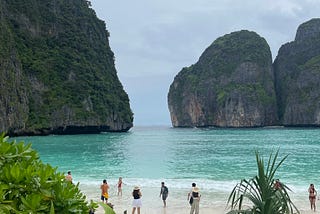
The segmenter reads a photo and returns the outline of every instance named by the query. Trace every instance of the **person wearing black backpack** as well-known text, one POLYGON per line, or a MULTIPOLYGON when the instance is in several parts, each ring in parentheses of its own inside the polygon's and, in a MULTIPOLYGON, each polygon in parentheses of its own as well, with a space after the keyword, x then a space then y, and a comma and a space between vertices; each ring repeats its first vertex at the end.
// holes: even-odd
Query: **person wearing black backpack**
POLYGON ((192 192, 195 187, 196 187, 196 183, 192 183, 192 188, 190 192, 189 191, 187 200, 192 207, 193 200, 192 193, 192 192))
POLYGON ((190 214, 199 214, 199 205, 201 194, 200 196, 199 188, 195 186, 196 187, 193 187, 191 194, 191 198, 193 198, 193 203, 192 201, 191 207, 190 214))
POLYGON ((164 182, 161 182, 161 188, 159 197, 161 197, 162 194, 162 198, 163 202, 165 208, 166 206, 166 200, 168 196, 169 191, 168 190, 167 185, 166 187, 164 182))

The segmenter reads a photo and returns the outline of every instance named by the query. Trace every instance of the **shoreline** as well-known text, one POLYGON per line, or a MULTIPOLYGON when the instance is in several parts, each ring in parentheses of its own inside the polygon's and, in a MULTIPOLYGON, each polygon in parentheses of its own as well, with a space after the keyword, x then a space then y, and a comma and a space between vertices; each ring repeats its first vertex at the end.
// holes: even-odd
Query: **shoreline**
MULTIPOLYGON (((160 185, 159 188, 151 187, 141 187, 142 197, 142 201, 141 214, 185 214, 190 212, 190 206, 187 200, 187 194, 189 189, 179 189, 169 188, 169 195, 167 199, 167 207, 163 208, 163 203, 159 195, 160 185)), ((231 209, 227 209, 227 201, 230 193, 221 193, 209 191, 200 191, 201 192, 200 211, 201 214, 225 214, 231 209)), ((114 205, 114 211, 118 214, 123 214, 126 209, 129 214, 132 212, 132 198, 131 194, 133 187, 131 186, 125 186, 123 189, 123 196, 117 196, 116 188, 109 184, 110 188, 109 195, 110 197, 108 201, 114 205)), ((306 214, 317 213, 310 210, 308 198, 297 194, 291 194, 291 199, 297 207, 301 214, 306 214)), ((95 202, 100 202, 100 190, 98 186, 84 187, 80 185, 80 189, 86 196, 88 201, 92 200, 95 202)), ((98 214, 104 214, 103 208, 99 206, 95 213, 98 214)), ((315 203, 320 203, 318 199, 315 203)))

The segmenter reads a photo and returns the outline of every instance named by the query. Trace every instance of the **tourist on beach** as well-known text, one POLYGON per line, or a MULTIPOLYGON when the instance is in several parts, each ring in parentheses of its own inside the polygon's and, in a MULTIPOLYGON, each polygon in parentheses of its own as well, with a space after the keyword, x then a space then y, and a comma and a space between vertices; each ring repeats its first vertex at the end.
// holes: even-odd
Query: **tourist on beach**
POLYGON ((142 203, 141 199, 142 195, 139 187, 137 186, 135 186, 133 190, 132 195, 134 199, 133 200, 132 207, 133 205, 132 214, 134 214, 136 209, 137 209, 137 213, 140 214, 140 209, 142 205, 142 203))
POLYGON ((199 189, 198 187, 194 187, 192 191, 191 196, 193 199, 193 203, 192 201, 190 213, 191 214, 196 213, 194 214, 199 214, 199 204, 201 195, 200 194, 199 189))
POLYGON ((105 200, 106 205, 109 197, 108 193, 109 187, 109 185, 107 183, 107 182, 104 178, 102 185, 100 186, 101 192, 101 199, 103 203, 105 200))
POLYGON ((279 179, 276 179, 274 185, 274 189, 279 190, 282 188, 281 181, 280 183, 279 179))
POLYGON ((161 197, 162 194, 162 198, 163 202, 165 208, 166 206, 166 200, 168 196, 169 191, 168 190, 167 185, 166 187, 164 182, 161 182, 161 188, 159 197, 161 197))
POLYGON ((122 197, 122 186, 123 182, 122 181, 122 177, 119 177, 118 183, 117 184, 118 192, 118 196, 121 195, 122 197))
POLYGON ((309 199, 311 207, 311 211, 312 210, 316 211, 316 206, 315 204, 317 192, 314 187, 314 184, 310 184, 308 191, 309 193, 309 199))
POLYGON ((65 177, 66 180, 71 182, 72 184, 72 178, 71 171, 68 171, 66 176, 65 177))
POLYGON ((192 188, 190 192, 188 192, 188 194, 187 201, 188 201, 191 206, 193 201, 192 194, 193 190, 196 186, 196 183, 192 183, 192 188))

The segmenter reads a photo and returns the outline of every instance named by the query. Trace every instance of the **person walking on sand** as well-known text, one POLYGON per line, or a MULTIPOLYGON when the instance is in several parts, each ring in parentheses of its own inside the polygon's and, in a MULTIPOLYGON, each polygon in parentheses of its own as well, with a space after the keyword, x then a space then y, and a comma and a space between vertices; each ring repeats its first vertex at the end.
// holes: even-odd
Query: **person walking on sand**
POLYGON ((164 182, 161 182, 161 188, 159 197, 161 197, 162 194, 162 198, 164 206, 165 208, 166 206, 166 200, 168 196, 169 192, 167 186, 166 187, 164 182))
POLYGON ((103 203, 105 200, 106 205, 109 197, 108 193, 109 187, 109 185, 107 183, 107 182, 104 178, 102 185, 100 186, 101 192, 101 199, 103 203))
POLYGON ((316 206, 315 204, 317 192, 315 189, 314 184, 310 184, 308 191, 309 193, 309 199, 311 207, 311 211, 312 210, 316 211, 316 206))
POLYGON ((66 180, 71 182, 72 184, 72 178, 71 171, 68 171, 66 176, 65 177, 66 180))
POLYGON ((118 196, 121 195, 122 197, 122 186, 123 182, 122 181, 122 177, 119 177, 118 183, 117 184, 118 192, 118 196))
POLYGON ((140 209, 142 205, 142 203, 141 199, 142 195, 139 187, 137 186, 135 186, 132 193, 133 198, 132 207, 133 207, 132 210, 132 214, 134 214, 136 209, 137 209, 137 213, 140 214, 140 209))
POLYGON ((201 195, 200 194, 199 189, 198 187, 194 187, 191 194, 192 194, 193 201, 191 207, 190 214, 196 213, 194 214, 199 214, 199 204, 201 195))

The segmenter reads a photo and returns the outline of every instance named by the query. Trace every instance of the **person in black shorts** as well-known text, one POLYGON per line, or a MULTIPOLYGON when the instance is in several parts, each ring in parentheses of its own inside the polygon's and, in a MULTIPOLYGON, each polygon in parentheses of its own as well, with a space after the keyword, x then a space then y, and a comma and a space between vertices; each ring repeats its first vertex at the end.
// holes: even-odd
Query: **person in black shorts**
POLYGON ((162 194, 162 198, 164 206, 165 208, 166 206, 166 200, 168 196, 169 192, 167 186, 166 187, 164 182, 161 182, 161 188, 159 197, 161 197, 162 194))

